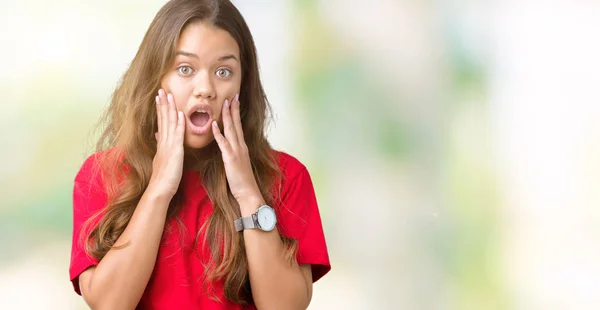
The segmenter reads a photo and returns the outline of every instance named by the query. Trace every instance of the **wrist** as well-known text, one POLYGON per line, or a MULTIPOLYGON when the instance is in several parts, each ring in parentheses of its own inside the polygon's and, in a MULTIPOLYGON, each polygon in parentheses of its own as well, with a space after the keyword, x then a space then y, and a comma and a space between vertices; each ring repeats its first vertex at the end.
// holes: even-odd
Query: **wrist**
POLYGON ((169 191, 162 190, 160 187, 156 186, 156 184, 150 183, 146 189, 146 190, 143 195, 145 198, 160 203, 160 202, 164 202, 168 205, 175 193, 172 193, 169 191))
POLYGON ((242 217, 244 217, 249 216, 257 211, 260 206, 265 204, 265 201, 261 195, 252 195, 242 198, 241 197, 238 201, 238 205, 239 204, 242 217))

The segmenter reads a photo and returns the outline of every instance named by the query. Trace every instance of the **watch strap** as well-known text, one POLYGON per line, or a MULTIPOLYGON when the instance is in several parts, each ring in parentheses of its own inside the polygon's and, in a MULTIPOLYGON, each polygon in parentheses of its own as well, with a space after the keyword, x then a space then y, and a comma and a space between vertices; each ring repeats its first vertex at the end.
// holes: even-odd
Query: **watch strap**
POLYGON ((259 228, 255 220, 256 215, 252 213, 252 215, 238 219, 234 222, 234 225, 237 232, 247 229, 259 228))

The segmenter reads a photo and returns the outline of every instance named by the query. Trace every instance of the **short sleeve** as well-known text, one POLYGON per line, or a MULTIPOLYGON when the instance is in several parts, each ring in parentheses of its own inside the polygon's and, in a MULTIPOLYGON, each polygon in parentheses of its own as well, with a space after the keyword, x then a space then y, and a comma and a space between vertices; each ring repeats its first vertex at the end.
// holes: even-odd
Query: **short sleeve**
POLYGON ((298 242, 298 249, 297 258, 298 264, 308 264, 312 265, 313 282, 318 280, 330 271, 331 267, 319 210, 311 178, 306 168, 294 158, 290 158, 285 165, 283 187, 281 192, 280 201, 278 208, 278 228, 283 235, 287 237, 296 239, 298 242))
POLYGON ((73 207, 73 229, 71 255, 70 265, 69 269, 70 279, 77 294, 81 295, 79 284, 79 275, 89 267, 97 265, 98 261, 86 254, 84 243, 88 233, 98 222, 99 217, 93 219, 94 222, 84 227, 84 223, 93 216, 97 214, 106 204, 107 198, 104 188, 100 171, 97 162, 98 155, 94 154, 85 161, 74 179, 72 207, 73 207))

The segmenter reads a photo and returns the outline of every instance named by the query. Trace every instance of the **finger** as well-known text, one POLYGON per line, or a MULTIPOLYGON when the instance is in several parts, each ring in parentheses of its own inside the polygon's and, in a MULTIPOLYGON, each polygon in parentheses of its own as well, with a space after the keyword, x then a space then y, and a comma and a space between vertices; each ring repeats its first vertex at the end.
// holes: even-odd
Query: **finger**
POLYGON ((226 99, 223 106, 223 129, 225 137, 231 146, 233 150, 237 149, 238 142, 236 133, 234 127, 230 109, 231 105, 229 101, 226 99))
POLYGON ((168 108, 166 100, 164 100, 164 91, 161 89, 159 92, 158 98, 160 107, 161 119, 161 128, 159 129, 159 133, 161 140, 165 141, 167 137, 168 119, 168 108))
POLYGON ((232 102, 231 111, 233 121, 233 125, 235 129, 238 140, 239 145, 241 146, 245 145, 243 130, 241 120, 239 94, 238 95, 237 93, 232 102))
POLYGON ((185 119, 184 115, 182 111, 178 111, 177 116, 178 117, 177 122, 177 126, 175 132, 175 138, 177 143, 179 144, 184 142, 185 124, 185 119))
POLYGON ((162 118, 161 116, 160 101, 158 96, 155 96, 156 109, 157 117, 157 132, 155 133, 155 137, 158 143, 159 139, 159 133, 161 130, 161 123, 162 118))
POLYGON ((213 121, 212 125, 213 133, 213 134, 222 153, 227 153, 231 152, 231 147, 227 139, 222 135, 220 130, 216 121, 213 121))
POLYGON ((178 122, 177 117, 177 111, 172 94, 169 93, 167 96, 167 100, 169 108, 169 121, 168 136, 170 140, 174 137, 174 133, 177 127, 178 122))

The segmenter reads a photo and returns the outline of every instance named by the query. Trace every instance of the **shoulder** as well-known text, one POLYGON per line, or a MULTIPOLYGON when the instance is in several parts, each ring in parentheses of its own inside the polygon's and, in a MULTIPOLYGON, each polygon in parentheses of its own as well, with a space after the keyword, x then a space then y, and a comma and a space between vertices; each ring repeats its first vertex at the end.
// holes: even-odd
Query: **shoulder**
POLYGON ((104 152, 97 152, 92 154, 85 158, 78 171, 75 177, 76 182, 82 182, 88 181, 95 178, 94 176, 99 173, 99 162, 101 157, 104 152))
POLYGON ((74 186, 73 190, 74 206, 76 209, 80 206, 81 202, 85 202, 86 210, 89 201, 94 197, 103 196, 105 194, 102 170, 100 167, 100 161, 104 153, 105 152, 96 152, 85 158, 74 178, 74 186))
POLYGON ((122 156, 119 156, 117 152, 113 149, 98 151, 90 155, 84 159, 75 177, 75 183, 87 183, 96 186, 100 185, 108 166, 114 165, 115 167, 122 162, 122 156))
POLYGON ((276 196, 282 203, 285 202, 289 203, 293 200, 299 199, 302 200, 307 197, 314 195, 314 189, 311 176, 306 166, 297 158, 287 153, 279 151, 276 151, 277 160, 279 165, 281 178, 278 182, 275 188, 277 191, 276 196))
POLYGON ((279 151, 274 151, 278 162, 279 167, 285 179, 293 178, 294 177, 307 172, 306 166, 295 157, 285 152, 279 151))

